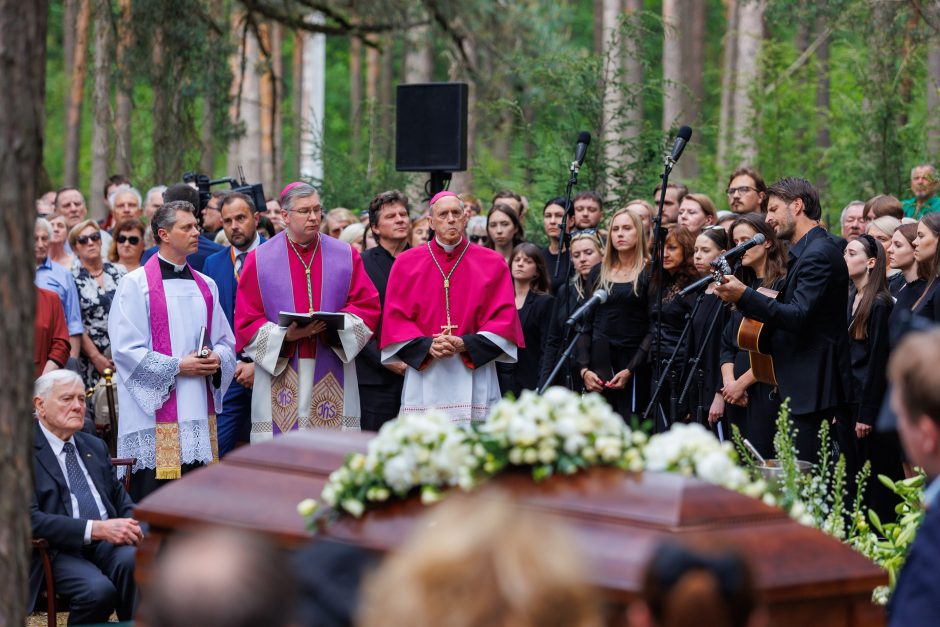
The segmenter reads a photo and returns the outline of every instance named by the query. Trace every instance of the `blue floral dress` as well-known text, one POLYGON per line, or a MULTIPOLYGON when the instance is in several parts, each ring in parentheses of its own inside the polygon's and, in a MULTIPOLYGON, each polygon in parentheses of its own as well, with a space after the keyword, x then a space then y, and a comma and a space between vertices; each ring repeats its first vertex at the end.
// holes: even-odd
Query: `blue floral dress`
MULTIPOLYGON (((76 259, 73 263, 72 272, 78 292, 83 325, 91 340, 101 353, 110 358, 110 339, 108 333, 108 316, 119 280, 127 273, 123 266, 104 261, 102 274, 104 289, 100 286, 94 277, 76 259)), ((83 379, 87 388, 94 387, 100 379, 100 375, 92 362, 83 354, 80 358, 83 379)))

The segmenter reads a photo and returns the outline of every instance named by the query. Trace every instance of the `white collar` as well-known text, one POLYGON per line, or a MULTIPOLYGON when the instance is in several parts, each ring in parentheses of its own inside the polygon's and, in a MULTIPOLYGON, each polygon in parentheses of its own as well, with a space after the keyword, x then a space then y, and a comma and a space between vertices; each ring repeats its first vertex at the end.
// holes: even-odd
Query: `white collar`
POLYGON ((74 447, 74 436, 69 437, 68 439, 64 441, 54 434, 37 418, 40 427, 54 453, 57 458, 61 455, 66 442, 72 442, 74 447))
POLYGON ((453 252, 456 248, 463 240, 462 236, 458 242, 452 245, 447 245, 441 242, 439 238, 435 234, 435 242, 447 252, 449 253, 453 252))
POLYGON ((181 264, 181 265, 173 263, 164 257, 158 252, 157 255, 159 259, 172 266, 173 266, 175 272, 181 272, 186 267, 187 263, 181 264))

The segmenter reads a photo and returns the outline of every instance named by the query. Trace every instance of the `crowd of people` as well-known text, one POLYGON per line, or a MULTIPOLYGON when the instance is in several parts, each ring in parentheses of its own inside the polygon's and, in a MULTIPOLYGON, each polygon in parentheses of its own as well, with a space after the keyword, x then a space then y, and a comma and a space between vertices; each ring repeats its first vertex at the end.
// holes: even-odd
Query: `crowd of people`
MULTIPOLYGON (((105 372, 113 371, 118 403, 117 456, 134 458, 130 495, 134 502, 194 468, 217 461, 238 446, 302 428, 376 429, 400 414, 436 408, 458 422, 483 421, 500 397, 553 385, 602 394, 627 422, 642 416, 658 432, 677 422, 699 421, 727 440, 736 427, 764 457, 772 457, 776 414, 788 399, 800 458, 819 461, 819 425, 828 420, 851 477, 868 460, 876 473, 899 479, 910 472, 897 430, 876 428, 886 394, 888 360, 913 316, 940 321, 940 206, 936 169, 922 164, 911 171, 911 200, 884 195, 846 204, 840 216, 841 237, 824 228, 818 191, 805 179, 785 178, 769 186, 754 168, 740 167, 728 176, 726 212, 710 198, 676 183, 612 208, 594 191, 580 191, 571 202, 556 197, 542 204, 543 247, 526 240, 528 198, 507 189, 496 194, 486 212, 477 198, 444 190, 419 206, 400 191, 378 193, 358 216, 345 207, 325 211, 316 188, 293 182, 262 208, 239 192, 214 192, 203 207, 198 191, 187 184, 154 187, 142 196, 125 176, 112 176, 102 193, 111 211, 105 220, 91 220, 81 191, 67 187, 38 199, 35 227, 37 305, 35 353, 37 444, 64 469, 74 506, 60 513, 71 518, 124 521, 118 545, 135 544, 139 534, 122 498, 107 506, 102 483, 85 481, 77 498, 74 481, 93 470, 63 448, 93 450, 79 430, 94 434, 93 405, 84 403, 84 390, 102 387, 105 372), (746 326, 765 324, 756 348, 741 340, 746 326), (725 254, 744 243, 755 244, 741 254, 725 254)), ((874 481, 865 495, 867 506, 891 518, 894 495, 874 481)), ((92 616, 107 604, 79 596, 72 606, 76 616, 92 616)), ((81 529, 86 545, 98 536, 91 521, 81 529)))

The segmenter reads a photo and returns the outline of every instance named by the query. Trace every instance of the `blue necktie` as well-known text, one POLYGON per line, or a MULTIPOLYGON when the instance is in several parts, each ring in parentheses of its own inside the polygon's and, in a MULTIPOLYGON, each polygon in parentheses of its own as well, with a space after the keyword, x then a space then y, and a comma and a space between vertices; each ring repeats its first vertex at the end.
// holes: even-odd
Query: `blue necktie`
POLYGON ((66 442, 63 447, 66 457, 66 466, 70 488, 78 503, 79 511, 79 518, 85 520, 100 520, 100 513, 84 474, 78 462, 74 445, 70 442, 66 442))

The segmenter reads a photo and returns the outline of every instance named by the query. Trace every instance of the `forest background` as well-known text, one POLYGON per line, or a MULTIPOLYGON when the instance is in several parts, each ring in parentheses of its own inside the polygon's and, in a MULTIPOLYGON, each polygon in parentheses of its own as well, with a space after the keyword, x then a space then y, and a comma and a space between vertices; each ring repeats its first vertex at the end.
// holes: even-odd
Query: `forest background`
MULTIPOLYGON (((470 83, 469 171, 456 174, 451 188, 488 199, 499 189, 510 188, 528 197, 534 208, 563 192, 577 131, 589 130, 594 138, 579 187, 599 189, 611 207, 637 196, 650 199, 662 167, 662 154, 679 124, 689 124, 696 132, 672 178, 709 195, 724 209, 728 173, 739 164, 755 164, 769 183, 784 175, 805 176, 819 185, 827 218, 835 222, 844 204, 885 192, 907 198, 911 166, 938 157, 940 138, 937 116, 940 75, 940 3, 921 0, 430 0, 238 0, 53 0, 50 4, 46 68, 44 189, 75 184, 86 193, 94 215, 104 216, 103 183, 110 173, 126 173, 143 193, 150 185, 179 181, 184 171, 199 170, 213 177, 234 176, 238 165, 271 196, 303 172, 320 187, 326 205, 363 209, 376 192, 395 187, 417 190, 423 178, 394 171, 395 85, 402 83, 457 80, 470 83), (314 111, 316 98, 317 82, 325 100, 322 112, 314 111), (323 165, 304 172, 303 156, 323 165), (309 55, 318 45, 326 54, 309 55)), ((528 231, 539 233, 538 210, 528 231)))

